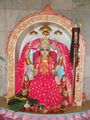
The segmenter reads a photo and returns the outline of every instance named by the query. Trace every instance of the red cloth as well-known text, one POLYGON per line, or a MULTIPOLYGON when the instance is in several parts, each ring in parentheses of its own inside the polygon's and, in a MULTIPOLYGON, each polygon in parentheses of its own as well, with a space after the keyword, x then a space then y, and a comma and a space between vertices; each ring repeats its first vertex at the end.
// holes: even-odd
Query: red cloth
MULTIPOLYGON (((70 53, 67 47, 67 46, 62 43, 58 42, 54 40, 51 40, 49 41, 55 45, 57 50, 58 50, 58 54, 63 58, 63 62, 65 74, 67 78, 68 84, 66 84, 68 92, 69 98, 69 102, 71 103, 72 86, 72 66, 70 62, 70 53)), ((31 44, 31 47, 30 44, 31 43, 27 43, 24 48, 23 47, 22 53, 18 62, 16 66, 17 66, 16 73, 16 93, 21 93, 22 86, 24 85, 22 85, 23 81, 22 83, 23 75, 25 74, 26 70, 26 64, 25 53, 28 46, 29 48, 29 45, 31 49, 33 49, 37 50, 40 44, 40 39, 38 39, 34 40, 31 44)), ((55 56, 54 58, 56 58, 55 56)))
POLYGON ((18 62, 16 65, 17 66, 16 69, 16 93, 21 93, 21 91, 23 87, 23 77, 26 71, 26 61, 25 54, 28 47, 29 49, 29 44, 31 43, 27 43, 23 49, 22 53, 18 62))
POLYGON ((51 108, 60 106, 63 100, 63 98, 60 92, 59 86, 56 84, 54 76, 50 73, 51 70, 55 68, 55 63, 53 59, 52 58, 48 59, 51 61, 48 61, 48 64, 43 63, 41 59, 40 61, 40 58, 37 58, 35 64, 35 68, 39 69, 39 72, 31 82, 30 84, 29 97, 32 98, 39 100, 39 103, 42 105, 46 105, 44 106, 49 107, 51 108))

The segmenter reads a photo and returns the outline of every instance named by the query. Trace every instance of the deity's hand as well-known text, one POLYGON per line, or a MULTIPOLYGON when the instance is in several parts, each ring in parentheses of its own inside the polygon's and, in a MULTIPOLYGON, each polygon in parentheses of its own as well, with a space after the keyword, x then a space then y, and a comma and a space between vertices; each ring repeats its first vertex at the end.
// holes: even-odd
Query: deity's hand
POLYGON ((59 84, 60 86, 60 79, 58 75, 55 76, 55 80, 58 86, 59 84))
POLYGON ((60 65, 57 65, 55 69, 57 72, 60 68, 60 65))
POLYGON ((52 68, 51 73, 54 77, 56 74, 56 70, 54 69, 53 70, 52 68))
POLYGON ((67 90, 65 90, 63 91, 63 95, 66 99, 68 97, 68 93, 67 90))
POLYGON ((30 78, 29 76, 30 80, 33 80, 34 76, 34 72, 32 70, 30 73, 30 78))
POLYGON ((32 64, 30 64, 30 68, 33 72, 34 70, 34 65, 32 64))
POLYGON ((38 69, 35 69, 34 72, 34 76, 35 76, 39 73, 38 69))

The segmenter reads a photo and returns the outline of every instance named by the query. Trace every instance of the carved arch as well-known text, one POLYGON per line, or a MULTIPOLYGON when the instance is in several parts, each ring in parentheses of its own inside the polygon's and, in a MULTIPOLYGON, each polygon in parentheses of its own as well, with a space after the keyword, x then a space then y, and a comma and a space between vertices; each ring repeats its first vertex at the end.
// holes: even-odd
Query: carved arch
MULTIPOLYGON (((15 94, 15 51, 16 53, 15 49, 20 36, 21 36, 21 34, 31 26, 35 24, 44 23, 46 22, 58 25, 65 29, 71 36, 72 33, 71 32, 72 28, 76 26, 77 25, 73 24, 74 23, 65 17, 60 15, 61 14, 54 13, 52 9, 48 6, 46 6, 41 12, 31 15, 29 15, 24 18, 19 22, 17 24, 11 32, 9 38, 7 48, 7 58, 8 56, 7 63, 8 63, 7 66, 7 79, 8 83, 7 96, 8 99, 14 96, 15 94)), ((80 106, 82 99, 82 93, 83 77, 83 71, 84 61, 85 47, 85 43, 83 39, 83 37, 80 33, 80 51, 84 51, 82 52, 80 52, 80 60, 79 69, 80 81, 78 82, 76 82, 76 84, 75 88, 79 88, 77 89, 76 90, 75 97, 76 101, 80 106)))

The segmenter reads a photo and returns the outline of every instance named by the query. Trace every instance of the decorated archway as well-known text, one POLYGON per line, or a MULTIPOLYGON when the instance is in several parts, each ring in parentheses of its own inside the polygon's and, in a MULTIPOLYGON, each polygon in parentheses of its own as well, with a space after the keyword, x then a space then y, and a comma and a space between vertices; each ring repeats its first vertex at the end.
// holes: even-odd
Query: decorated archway
MULTIPOLYGON (((41 12, 31 15, 29 15, 24 18, 18 23, 17 24, 11 32, 9 37, 7 49, 8 62, 7 67, 8 72, 7 75, 8 86, 7 93, 7 97, 8 99, 14 96, 15 96, 15 73, 16 67, 15 69, 16 63, 15 55, 17 51, 16 52, 16 47, 21 36, 24 32, 25 31, 31 27, 32 29, 32 26, 45 23, 49 23, 54 25, 54 24, 61 27, 65 31, 68 33, 68 36, 72 36, 72 28, 76 27, 76 25, 71 21, 65 17, 60 15, 61 14, 54 13, 52 9, 48 6, 46 6, 41 12)), ((79 48, 80 52, 79 51, 80 56, 79 60, 79 64, 76 71, 75 88, 75 100, 77 104, 77 105, 81 105, 82 101, 82 97, 83 83, 83 72, 84 62, 85 46, 85 42, 84 42, 82 34, 80 34, 80 44, 79 48), (79 75, 79 80, 78 78, 79 75)), ((32 38, 31 42, 33 40, 32 38)))

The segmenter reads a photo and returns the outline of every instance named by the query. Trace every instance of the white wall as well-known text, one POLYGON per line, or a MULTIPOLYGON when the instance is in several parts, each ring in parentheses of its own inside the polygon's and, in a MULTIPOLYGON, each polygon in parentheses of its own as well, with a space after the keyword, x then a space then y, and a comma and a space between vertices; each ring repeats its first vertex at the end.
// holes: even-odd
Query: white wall
POLYGON ((4 57, 5 59, 4 61, 0 59, 0 95, 5 94, 6 92, 6 84, 7 86, 6 77, 7 73, 6 66, 6 47, 8 39, 9 34, 10 32, 13 28, 16 23, 25 16, 31 13, 33 13, 37 11, 40 11, 46 4, 50 4, 53 9, 54 10, 59 13, 60 13, 65 16, 69 17, 73 21, 75 21, 75 19, 82 22, 82 26, 81 30, 85 37, 86 45, 86 54, 84 76, 84 89, 87 93, 89 100, 90 98, 89 86, 90 84, 90 76, 89 72, 90 66, 90 53, 89 55, 90 47, 90 27, 90 0, 68 0, 68 3, 67 0, 38 0, 38 3, 36 2, 37 0, 0 0, 0 56, 4 57))

